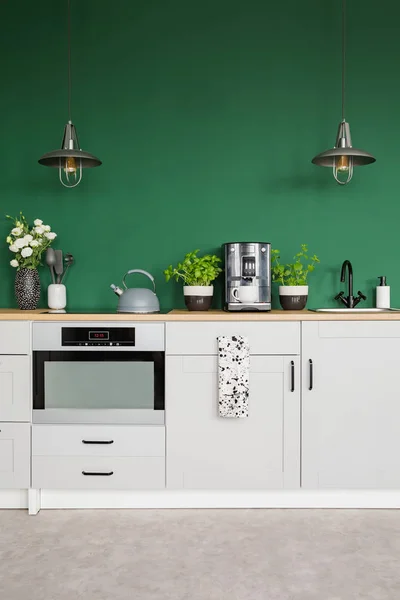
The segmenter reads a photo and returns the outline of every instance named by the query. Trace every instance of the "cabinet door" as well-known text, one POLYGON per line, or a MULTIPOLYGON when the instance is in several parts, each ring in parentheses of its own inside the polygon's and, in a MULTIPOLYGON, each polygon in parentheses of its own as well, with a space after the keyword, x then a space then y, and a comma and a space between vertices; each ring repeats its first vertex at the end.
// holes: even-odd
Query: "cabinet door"
POLYGON ((0 421, 24 421, 29 422, 31 415, 31 379, 30 356, 12 356, 0 355, 0 421))
POLYGON ((400 394, 399 390, 400 358, 400 323, 396 322, 313 322, 303 323, 302 346, 303 387, 302 394, 302 486, 308 488, 336 488, 340 489, 363 488, 400 488, 400 394))
POLYGON ((220 418, 218 412, 217 356, 167 356, 166 405, 167 466, 167 488, 205 489, 266 489, 297 488, 300 484, 300 395, 299 358, 283 356, 251 356, 250 376, 249 418, 220 418), (294 391, 292 391, 292 372, 294 372, 294 391))
POLYGON ((5 489, 30 488, 30 425, 26 423, 0 423, 0 489, 5 489))

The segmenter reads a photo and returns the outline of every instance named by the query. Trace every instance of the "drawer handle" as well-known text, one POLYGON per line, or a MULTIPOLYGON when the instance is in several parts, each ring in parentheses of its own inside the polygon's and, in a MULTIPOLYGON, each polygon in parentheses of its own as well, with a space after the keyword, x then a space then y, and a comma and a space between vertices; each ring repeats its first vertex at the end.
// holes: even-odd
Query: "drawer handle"
POLYGON ((105 445, 114 443, 114 440, 97 440, 99 441, 91 440, 82 440, 82 443, 85 444, 107 444, 105 445))
POLYGON ((85 476, 109 476, 113 475, 114 472, 113 471, 107 472, 90 472, 82 471, 82 474, 85 476))

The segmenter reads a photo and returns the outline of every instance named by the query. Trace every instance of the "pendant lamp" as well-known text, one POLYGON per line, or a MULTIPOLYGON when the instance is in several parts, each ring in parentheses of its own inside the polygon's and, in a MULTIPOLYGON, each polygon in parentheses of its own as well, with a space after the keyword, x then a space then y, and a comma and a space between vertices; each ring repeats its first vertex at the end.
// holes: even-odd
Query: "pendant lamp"
POLYGON ((342 0, 342 120, 339 125, 336 140, 335 147, 319 154, 312 159, 312 163, 324 167, 331 167, 333 171, 333 175, 336 181, 342 185, 349 183, 353 175, 353 167, 366 165, 377 161, 372 155, 367 152, 352 147, 352 144, 349 124, 345 118, 345 78, 346 56, 346 9, 345 0, 342 0))
POLYGON ((82 181, 82 169, 96 167, 102 164, 98 158, 91 154, 80 149, 76 129, 71 120, 71 35, 70 12, 70 0, 68 0, 68 100, 68 110, 69 118, 68 122, 65 126, 61 149, 50 152, 43 155, 38 162, 45 166, 59 169, 59 180, 65 187, 72 188, 77 186, 82 181))

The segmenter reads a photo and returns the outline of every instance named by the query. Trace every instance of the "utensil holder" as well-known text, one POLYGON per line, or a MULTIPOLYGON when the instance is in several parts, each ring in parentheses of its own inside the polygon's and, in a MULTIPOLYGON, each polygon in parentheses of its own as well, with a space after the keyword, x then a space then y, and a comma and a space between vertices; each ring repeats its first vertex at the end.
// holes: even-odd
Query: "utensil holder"
POLYGON ((64 284, 50 284, 48 287, 48 308, 56 310, 60 310, 65 308, 67 303, 66 294, 66 288, 64 284))

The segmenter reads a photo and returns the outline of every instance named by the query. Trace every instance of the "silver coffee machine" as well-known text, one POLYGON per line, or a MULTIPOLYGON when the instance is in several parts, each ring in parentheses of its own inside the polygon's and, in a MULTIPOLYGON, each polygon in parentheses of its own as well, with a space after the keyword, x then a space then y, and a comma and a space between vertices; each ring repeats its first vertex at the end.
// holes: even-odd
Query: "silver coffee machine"
POLYGON ((225 310, 232 311, 271 311, 271 244, 266 242, 241 242, 237 243, 224 243, 225 269, 225 310))

